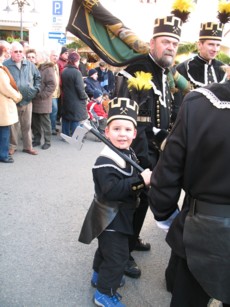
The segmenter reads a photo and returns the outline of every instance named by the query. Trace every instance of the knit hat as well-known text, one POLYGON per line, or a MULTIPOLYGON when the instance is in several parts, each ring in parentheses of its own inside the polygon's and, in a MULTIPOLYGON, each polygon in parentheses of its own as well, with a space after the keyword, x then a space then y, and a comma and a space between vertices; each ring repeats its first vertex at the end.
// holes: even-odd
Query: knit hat
POLYGON ((89 77, 95 74, 96 73, 98 73, 96 69, 91 69, 88 71, 88 75, 89 77))
POLYGON ((80 60, 80 56, 77 52, 73 52, 69 54, 68 59, 68 63, 70 64, 74 64, 78 61, 80 60))
POLYGON ((103 95, 102 91, 98 90, 100 89, 95 89, 93 93, 93 98, 96 99, 101 96, 103 95))
POLYGON ((63 46, 61 50, 60 55, 61 55, 66 52, 68 52, 68 49, 67 48, 63 46))
POLYGON ((109 105, 107 124, 116 119, 119 119, 128 120, 132 121, 135 126, 137 126, 137 116, 139 108, 137 103, 133 100, 126 98, 121 97, 119 98, 115 98, 109 102, 108 107, 109 105))

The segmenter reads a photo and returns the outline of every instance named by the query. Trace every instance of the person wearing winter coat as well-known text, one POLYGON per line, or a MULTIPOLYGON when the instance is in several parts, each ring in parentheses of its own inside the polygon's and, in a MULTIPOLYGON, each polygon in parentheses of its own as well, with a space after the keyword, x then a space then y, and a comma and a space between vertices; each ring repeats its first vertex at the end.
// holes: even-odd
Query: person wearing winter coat
POLYGON ((103 99, 103 95, 101 91, 97 90, 95 90, 94 93, 92 100, 87 104, 87 108, 90 120, 94 122, 101 133, 104 134, 106 125, 107 123, 107 118, 108 116, 103 107, 103 103, 102 105, 103 99))
POLYGON ((98 80, 98 73, 96 69, 90 69, 88 72, 88 77, 84 79, 85 85, 85 90, 90 99, 93 97, 94 92, 96 89, 101 91, 104 94, 108 94, 108 92, 103 88, 98 80))
POLYGON ((18 90, 15 82, 13 78, 7 68, 2 65, 2 63, 5 59, 7 53, 7 49, 4 45, 0 43, 0 115, 1 113, 0 120, 0 162, 9 163, 13 163, 14 159, 9 155, 10 137, 10 128, 14 123, 18 122, 18 116, 16 104, 22 99, 22 96, 18 90))
POLYGON ((105 61, 100 61, 99 64, 99 66, 95 68, 97 70, 98 74, 98 80, 105 91, 106 90, 108 93, 110 98, 113 98, 115 86, 115 80, 114 73, 108 67, 107 63, 103 62, 105 61))
POLYGON ((37 63, 41 76, 41 90, 33 100, 32 121, 33 143, 33 147, 41 145, 42 134, 44 134, 44 143, 41 148, 45 150, 51 146, 51 127, 50 114, 52 111, 52 95, 55 90, 56 86, 56 81, 54 69, 54 64, 48 61, 48 56, 44 53, 37 53, 37 63))
MULTIPOLYGON (((19 119, 22 138, 23 146, 23 152, 29 154, 34 155, 38 155, 37 151, 33 149, 32 144, 32 133, 31 129, 32 113, 32 100, 37 94, 40 90, 41 77, 39 72, 34 63, 29 61, 24 58, 23 47, 19 42, 13 42, 11 45, 11 56, 8 60, 4 61, 4 66, 6 66, 9 70, 16 83, 19 90, 23 97, 21 101, 17 105, 19 119)), ((19 127, 17 123, 11 126, 10 147, 9 151, 11 155, 13 155, 18 145, 18 133, 19 127)))
POLYGON ((79 64, 80 57, 77 52, 73 52, 69 54, 69 55, 67 64, 61 75, 62 83, 62 95, 63 93, 62 102, 62 133, 71 136, 78 125, 80 125, 82 121, 85 121, 88 117, 87 108, 86 108, 88 97, 86 93, 83 80, 82 75, 78 68, 79 64))

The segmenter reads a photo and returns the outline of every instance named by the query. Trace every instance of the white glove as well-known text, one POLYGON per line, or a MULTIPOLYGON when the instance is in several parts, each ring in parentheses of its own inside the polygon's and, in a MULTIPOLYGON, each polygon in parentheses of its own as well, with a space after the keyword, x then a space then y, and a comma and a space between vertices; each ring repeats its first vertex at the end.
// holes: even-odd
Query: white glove
POLYGON ((177 208, 173 213, 167 220, 161 221, 156 221, 157 226, 162 229, 166 232, 168 232, 169 229, 174 219, 178 214, 180 212, 177 208))

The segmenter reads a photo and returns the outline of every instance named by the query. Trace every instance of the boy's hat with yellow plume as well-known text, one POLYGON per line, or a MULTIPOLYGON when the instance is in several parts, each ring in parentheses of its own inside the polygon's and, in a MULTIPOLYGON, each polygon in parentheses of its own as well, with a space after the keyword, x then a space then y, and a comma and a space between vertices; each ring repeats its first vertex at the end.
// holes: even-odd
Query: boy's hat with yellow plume
POLYGON ((148 93, 152 86, 151 81, 152 77, 152 73, 146 73, 142 71, 137 71, 134 76, 130 77, 127 82, 128 88, 130 95, 131 99, 123 97, 115 98, 109 102, 109 108, 108 115, 107 124, 111 122, 112 120, 117 119, 124 119, 129 120, 133 122, 136 127, 137 125, 137 118, 139 110, 139 105, 146 101, 148 98, 148 93))

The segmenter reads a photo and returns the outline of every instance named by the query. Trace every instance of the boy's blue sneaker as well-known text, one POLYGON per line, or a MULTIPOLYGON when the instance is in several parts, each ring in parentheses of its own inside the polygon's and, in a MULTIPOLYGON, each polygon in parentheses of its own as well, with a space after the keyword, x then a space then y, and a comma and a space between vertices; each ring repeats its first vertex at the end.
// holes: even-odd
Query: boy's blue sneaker
POLYGON ((125 307, 125 305, 120 302, 121 298, 122 298, 120 294, 116 293, 115 295, 111 296, 109 296, 100 292, 97 289, 96 291, 93 298, 94 302, 97 306, 106 307, 125 307))
MULTIPOLYGON (((91 280, 91 285, 95 288, 97 287, 98 273, 94 271, 93 272, 91 280)), ((125 283, 125 277, 123 276, 120 283, 119 287, 123 287, 125 283)))

